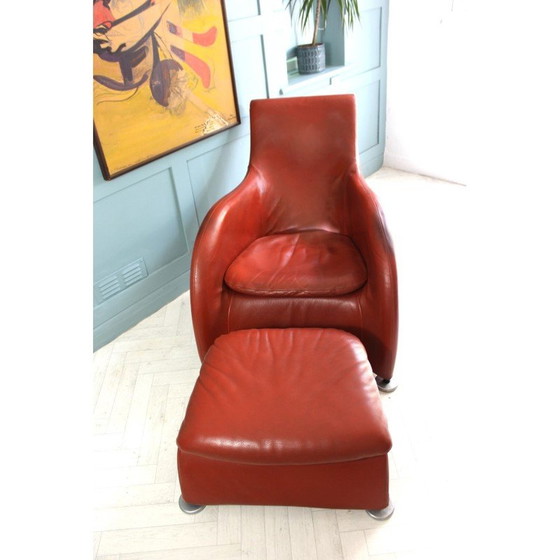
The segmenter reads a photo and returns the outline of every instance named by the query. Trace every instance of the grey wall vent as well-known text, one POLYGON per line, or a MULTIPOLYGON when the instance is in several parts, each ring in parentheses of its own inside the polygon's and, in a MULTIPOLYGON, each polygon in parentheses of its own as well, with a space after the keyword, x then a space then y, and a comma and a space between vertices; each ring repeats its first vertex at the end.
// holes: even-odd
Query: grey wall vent
POLYGON ((100 303, 110 298, 144 278, 148 275, 144 260, 141 258, 121 268, 111 275, 95 283, 94 288, 96 301, 100 303))

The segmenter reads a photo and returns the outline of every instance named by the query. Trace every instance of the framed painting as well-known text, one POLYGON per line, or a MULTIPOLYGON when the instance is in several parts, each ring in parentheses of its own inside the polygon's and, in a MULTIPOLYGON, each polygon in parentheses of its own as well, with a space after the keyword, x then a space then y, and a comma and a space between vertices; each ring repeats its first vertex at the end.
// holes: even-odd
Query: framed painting
POLYGON ((240 124, 230 50, 224 0, 93 0, 93 85, 94 143, 105 179, 110 179, 209 136, 240 124))

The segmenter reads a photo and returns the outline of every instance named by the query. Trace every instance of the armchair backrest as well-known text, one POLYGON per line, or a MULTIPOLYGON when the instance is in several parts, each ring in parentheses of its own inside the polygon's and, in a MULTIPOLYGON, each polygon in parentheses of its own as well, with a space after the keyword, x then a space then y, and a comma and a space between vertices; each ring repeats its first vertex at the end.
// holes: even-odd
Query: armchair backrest
POLYGON ((264 216, 269 233, 284 231, 320 228, 330 230, 338 230, 345 204, 345 179, 349 171, 356 170, 355 100, 353 95, 332 95, 328 96, 301 97, 255 100, 251 102, 251 152, 250 165, 256 169, 263 179, 263 191, 266 198, 269 215, 264 216))

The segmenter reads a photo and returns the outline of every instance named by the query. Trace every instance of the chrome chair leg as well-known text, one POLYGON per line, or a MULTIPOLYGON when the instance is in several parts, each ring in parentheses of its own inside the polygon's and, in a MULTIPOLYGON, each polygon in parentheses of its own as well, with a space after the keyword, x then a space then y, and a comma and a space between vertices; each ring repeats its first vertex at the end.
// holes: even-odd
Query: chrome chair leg
POLYGON ((191 504, 185 501, 181 496, 179 500, 179 506, 182 511, 187 514, 196 514, 201 512, 207 506, 203 505, 199 505, 191 504))
POLYGON ((389 393, 395 391, 398 386, 398 382, 393 378, 387 380, 376 376, 376 382, 380 391, 382 392, 389 393))
POLYGON ((373 509, 365 511, 371 517, 377 520, 384 520, 389 519, 392 515, 394 511, 394 506, 390 500, 389 503, 385 508, 377 510, 373 509))

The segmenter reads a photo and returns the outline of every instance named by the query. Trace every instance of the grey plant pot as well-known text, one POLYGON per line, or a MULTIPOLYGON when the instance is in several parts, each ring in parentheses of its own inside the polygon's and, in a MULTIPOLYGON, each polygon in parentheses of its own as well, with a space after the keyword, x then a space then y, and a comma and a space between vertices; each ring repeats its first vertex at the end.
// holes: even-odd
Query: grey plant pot
POLYGON ((299 74, 308 74, 322 72, 325 68, 325 45, 321 43, 314 45, 310 44, 306 45, 300 45, 296 47, 296 52, 298 67, 299 74))

